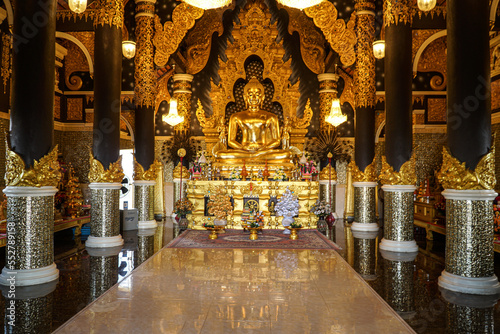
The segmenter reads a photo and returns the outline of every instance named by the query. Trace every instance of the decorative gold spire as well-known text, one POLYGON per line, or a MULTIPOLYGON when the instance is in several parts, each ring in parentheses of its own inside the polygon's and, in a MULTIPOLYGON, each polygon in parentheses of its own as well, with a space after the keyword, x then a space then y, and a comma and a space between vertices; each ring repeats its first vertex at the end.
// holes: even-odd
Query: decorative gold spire
POLYGON ((375 165, 375 157, 371 164, 366 167, 364 172, 361 172, 353 159, 348 166, 349 170, 351 171, 352 177, 352 181, 355 182, 376 182, 377 180, 377 175, 375 165))
POLYGON ((33 168, 27 170, 23 159, 16 153, 10 150, 8 143, 6 141, 6 172, 4 178, 7 186, 29 187, 56 186, 61 178, 60 166, 57 160, 58 154, 58 146, 56 145, 51 152, 43 157, 38 161, 34 162, 33 168))
POLYGON ((493 145, 489 153, 483 156, 473 172, 465 167, 465 162, 461 163, 458 159, 454 158, 446 147, 443 147, 443 163, 441 168, 437 175, 438 180, 445 189, 466 190, 493 190, 496 184, 495 171, 495 147, 493 145))
POLYGON ((158 171, 161 164, 159 161, 154 161, 153 163, 147 171, 144 171, 144 170, 143 166, 139 163, 137 161, 134 155, 134 172, 133 179, 136 181, 155 181, 157 176, 157 171, 158 171))
POLYGON ((92 183, 119 183, 123 180, 124 176, 121 163, 122 157, 120 156, 118 160, 114 163, 110 163, 108 170, 105 170, 102 163, 93 157, 92 153, 90 153, 90 162, 89 181, 92 183))
POLYGON ((410 159, 402 165, 399 172, 394 171, 393 167, 388 164, 385 156, 382 156, 382 167, 379 179, 383 185, 416 185, 417 180, 416 175, 415 162, 416 164, 415 154, 413 153, 410 159))

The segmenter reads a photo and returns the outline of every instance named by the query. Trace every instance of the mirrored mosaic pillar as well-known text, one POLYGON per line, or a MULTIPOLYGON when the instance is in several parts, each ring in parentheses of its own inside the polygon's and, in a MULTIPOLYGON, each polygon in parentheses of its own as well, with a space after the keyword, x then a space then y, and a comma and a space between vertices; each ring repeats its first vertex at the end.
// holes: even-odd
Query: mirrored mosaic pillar
MULTIPOLYGON (((87 249, 90 256, 90 301, 94 301, 113 286, 118 280, 118 274, 119 254, 122 248, 120 247, 113 247, 109 248, 97 248, 87 249)), ((100 311, 96 310, 97 314, 100 311)), ((111 307, 108 303, 107 305, 111 307)))
POLYGON ((13 21, 12 84, 10 127, 7 145, 5 182, 7 187, 3 190, 7 197, 7 243, 5 249, 5 265, 0 276, 0 284, 10 286, 22 286, 37 285, 58 279, 59 273, 54 262, 53 249, 54 197, 61 174, 57 160, 58 149, 53 147, 54 109, 56 1, 52 0, 44 1, 27 0, 16 2, 13 21))
MULTIPOLYGON (((330 163, 326 166, 325 166, 319 175, 319 199, 323 201, 331 206, 331 211, 337 219, 336 208, 336 194, 337 174, 335 170, 330 163)), ((331 159, 330 155, 328 159, 331 159)))
POLYGON ((377 279, 377 261, 378 251, 377 247, 378 241, 377 237, 378 235, 378 231, 372 232, 366 232, 352 231, 354 247, 354 261, 353 268, 367 281, 371 281, 377 279))
POLYGON ((149 181, 143 180, 141 181, 134 181, 135 201, 135 206, 138 211, 138 228, 141 229, 145 228, 146 229, 157 228, 157 223, 154 217, 154 187, 156 183, 155 181, 149 181))
POLYGON ((122 57, 123 0, 95 0, 96 8, 94 22, 95 37, 94 72, 94 112, 93 135, 93 148, 90 158, 89 186, 91 195, 91 231, 86 243, 86 248, 102 248, 119 246, 123 245, 123 240, 120 234, 119 201, 121 182, 124 176, 121 164, 121 158, 119 154, 120 146, 121 79, 122 57))
POLYGON ((153 255, 155 250, 155 235, 158 229, 154 228, 148 229, 141 229, 138 233, 138 246, 136 256, 134 257, 135 263, 135 267, 138 267, 140 265, 153 255))
POLYGON ((397 185, 385 185, 381 188, 384 192, 384 237, 380 244, 380 249, 396 252, 414 252, 418 251, 418 246, 414 239, 414 196, 415 186, 397 185))
POLYGON ((447 98, 447 136, 448 148, 443 148, 443 164, 437 178, 445 190, 442 194, 446 200, 446 244, 445 269, 439 279, 439 286, 445 289, 468 294, 491 295, 500 293, 500 285, 494 272, 493 227, 493 200, 496 196, 495 157, 495 149, 492 145, 491 130, 491 102, 489 40, 489 6, 487 1, 461 0, 449 0, 447 4, 447 46, 448 83, 447 98))
POLYGON ((414 262, 419 252, 407 253, 388 252, 381 249, 380 253, 383 259, 384 275, 385 276, 384 280, 386 287, 386 295, 384 299, 403 319, 411 319, 416 313, 415 305, 414 278, 414 262))
MULTIPOLYGON (((375 182, 361 181, 363 182, 353 182, 354 192, 354 221, 351 227, 352 231, 378 231, 379 227, 376 221, 376 207, 375 198, 377 183, 375 182)), ((353 179, 357 178, 353 173, 353 179)), ((355 162, 351 162, 352 165, 355 162)))

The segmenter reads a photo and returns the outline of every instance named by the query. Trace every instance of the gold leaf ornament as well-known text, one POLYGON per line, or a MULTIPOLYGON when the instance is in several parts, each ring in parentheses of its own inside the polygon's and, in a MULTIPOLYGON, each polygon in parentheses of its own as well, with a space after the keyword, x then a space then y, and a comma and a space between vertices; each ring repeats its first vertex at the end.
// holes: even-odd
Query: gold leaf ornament
POLYGON ((415 153, 413 153, 410 159, 404 163, 401 167, 399 172, 394 171, 393 167, 389 165, 387 161, 385 156, 382 156, 382 166, 380 175, 379 179, 383 185, 416 185, 417 180, 415 167, 416 163, 415 153))
POLYGON ((145 171, 143 167, 140 163, 138 163, 134 155, 134 172, 133 179, 136 181, 155 181, 157 176, 157 171, 159 170, 159 166, 161 166, 161 162, 155 161, 151 165, 149 169, 145 171))
POLYGON ((19 155, 12 151, 11 151, 7 143, 6 152, 6 173, 4 178, 7 186, 30 187, 57 186, 58 183, 61 177, 60 167, 57 160, 58 154, 58 146, 56 145, 52 151, 38 161, 34 162, 33 168, 27 170, 24 161, 19 155))
POLYGON ((354 160, 349 163, 348 167, 351 173, 353 182, 376 182, 377 180, 377 175, 375 165, 375 157, 371 164, 366 167, 364 171, 365 172, 361 172, 354 160))
POLYGON ((123 179, 125 175, 124 175, 121 163, 122 161, 122 156, 114 163, 110 163, 108 170, 105 170, 101 162, 93 157, 92 153, 90 153, 90 162, 89 181, 92 183, 120 183, 123 179))
POLYGON ((443 146, 443 163, 441 168, 437 175, 437 177, 444 189, 467 190, 493 190, 496 184, 495 169, 495 147, 493 146, 488 154, 483 156, 474 171, 467 169, 464 161, 462 164, 457 158, 453 157, 447 148, 443 146))

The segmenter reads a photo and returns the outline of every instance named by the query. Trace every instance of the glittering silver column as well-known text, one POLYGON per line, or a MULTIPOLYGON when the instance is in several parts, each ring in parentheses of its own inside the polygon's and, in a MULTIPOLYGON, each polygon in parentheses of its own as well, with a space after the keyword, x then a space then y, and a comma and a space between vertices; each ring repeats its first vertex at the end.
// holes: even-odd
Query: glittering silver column
POLYGON ((135 267, 139 266, 154 254, 155 238, 156 228, 152 229, 141 229, 138 233, 138 246, 137 253, 135 257, 136 262, 135 267))
POLYGON ((154 191, 155 181, 134 181, 135 201, 135 206, 138 210, 138 229, 147 228, 156 228, 157 224, 154 218, 154 191))
POLYGON ((415 313, 414 286, 413 278, 414 274, 414 261, 418 253, 416 252, 411 253, 407 252, 403 253, 389 252, 382 250, 380 252, 383 258, 384 277, 385 277, 384 281, 386 285, 386 297, 384 298, 391 307, 404 319, 411 318, 415 313))
POLYGON ((115 247, 123 245, 123 239, 120 234, 119 200, 121 183, 91 183, 89 186, 91 194, 91 230, 90 235, 86 243, 86 248, 98 248, 115 247))
POLYGON ((320 191, 319 198, 326 203, 331 204, 331 208, 334 213, 336 212, 336 187, 337 181, 321 180, 319 182, 320 187, 320 191))
POLYGON ((446 289, 463 293, 486 295, 500 293, 500 285, 494 273, 494 262, 493 239, 494 235, 493 224, 493 209, 492 200, 497 196, 493 190, 455 190, 447 189, 442 193, 446 200, 446 226, 447 230, 446 245, 445 269, 439 279, 439 285, 446 289))
POLYGON ((7 243, 5 251, 6 257, 6 265, 3 269, 0 278, 0 284, 5 285, 25 286, 45 283, 58 279, 59 273, 54 263, 53 248, 54 204, 54 196, 57 191, 56 187, 13 187, 9 186, 3 191, 7 196, 7 243))
POLYGON ((379 227, 376 221, 375 191, 377 184, 376 182, 353 182, 354 190, 354 222, 351 227, 353 231, 378 231, 379 227))
POLYGON ((369 281, 373 280, 377 278, 376 268, 377 260, 377 245, 378 241, 377 238, 378 232, 361 232, 353 231, 352 233, 354 240, 354 260, 353 267, 365 280, 369 281))
POLYGON ((87 250, 90 256, 90 271, 91 275, 90 284, 90 299, 91 301, 95 300, 115 284, 118 280, 118 266, 119 260, 118 255, 122 247, 113 247, 111 248, 96 248, 87 250))
POLYGON ((418 251, 418 246, 414 239, 414 201, 413 194, 416 188, 415 186, 407 185, 384 185, 382 188, 384 192, 384 237, 381 242, 380 248, 387 251, 402 252, 414 252, 418 251))

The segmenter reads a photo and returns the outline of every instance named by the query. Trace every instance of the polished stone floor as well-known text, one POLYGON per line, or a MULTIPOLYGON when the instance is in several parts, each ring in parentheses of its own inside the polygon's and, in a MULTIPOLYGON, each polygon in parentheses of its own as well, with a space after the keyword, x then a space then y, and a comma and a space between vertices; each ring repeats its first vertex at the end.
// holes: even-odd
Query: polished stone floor
MULTIPOLYGON (((419 253, 402 255, 380 252, 378 245, 381 234, 356 234, 341 222, 325 234, 343 248, 339 251, 323 251, 161 249, 180 232, 170 220, 158 229, 144 232, 130 231, 123 234, 126 243, 123 248, 105 253, 87 252, 80 239, 73 239, 70 231, 60 232, 55 235, 56 263, 60 271, 60 282, 16 291, 16 327, 4 321, 12 300, 0 297, 0 316, 6 333, 49 333, 55 330, 61 333, 336 333, 408 333, 413 331, 420 333, 493 333, 500 325, 500 306, 496 298, 472 297, 438 290, 437 279, 444 266, 444 239, 437 237, 433 244, 426 243, 417 232, 420 247, 419 253)), ((495 258, 497 277, 500 260, 495 258)))

